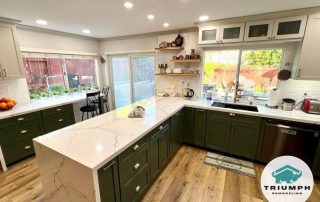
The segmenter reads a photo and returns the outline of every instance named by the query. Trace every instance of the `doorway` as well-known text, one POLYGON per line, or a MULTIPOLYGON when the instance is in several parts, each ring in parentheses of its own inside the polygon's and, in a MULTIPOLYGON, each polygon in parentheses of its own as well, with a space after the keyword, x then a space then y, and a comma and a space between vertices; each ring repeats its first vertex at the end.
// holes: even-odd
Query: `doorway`
POLYGON ((113 98, 115 108, 119 108, 126 105, 155 95, 155 54, 136 54, 134 55, 122 55, 110 56, 111 75, 112 79, 114 93, 113 98))

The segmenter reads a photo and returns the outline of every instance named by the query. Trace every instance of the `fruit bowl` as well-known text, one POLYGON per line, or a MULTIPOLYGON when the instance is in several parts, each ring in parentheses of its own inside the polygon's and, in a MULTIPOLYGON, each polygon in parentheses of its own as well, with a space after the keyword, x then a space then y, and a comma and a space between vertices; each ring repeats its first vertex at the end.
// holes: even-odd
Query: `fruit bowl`
POLYGON ((0 99, 0 111, 6 111, 12 109, 17 103, 14 99, 8 98, 5 97, 5 98, 0 99))

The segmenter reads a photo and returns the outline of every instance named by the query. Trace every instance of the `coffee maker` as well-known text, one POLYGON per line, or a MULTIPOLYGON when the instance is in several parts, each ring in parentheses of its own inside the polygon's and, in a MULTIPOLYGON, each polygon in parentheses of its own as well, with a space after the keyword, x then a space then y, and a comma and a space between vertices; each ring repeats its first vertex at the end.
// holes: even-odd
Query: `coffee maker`
POLYGON ((184 89, 184 97, 187 99, 192 99, 192 98, 194 95, 194 90, 189 87, 189 83, 187 86, 188 87, 184 89))

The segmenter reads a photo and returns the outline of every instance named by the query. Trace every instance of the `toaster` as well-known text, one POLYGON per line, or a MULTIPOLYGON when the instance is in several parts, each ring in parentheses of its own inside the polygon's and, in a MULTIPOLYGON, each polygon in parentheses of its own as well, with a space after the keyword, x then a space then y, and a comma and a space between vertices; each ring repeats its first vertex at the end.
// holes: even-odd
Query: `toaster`
POLYGON ((307 113, 314 114, 320 114, 320 100, 312 99, 305 99, 303 102, 302 106, 302 110, 307 113))

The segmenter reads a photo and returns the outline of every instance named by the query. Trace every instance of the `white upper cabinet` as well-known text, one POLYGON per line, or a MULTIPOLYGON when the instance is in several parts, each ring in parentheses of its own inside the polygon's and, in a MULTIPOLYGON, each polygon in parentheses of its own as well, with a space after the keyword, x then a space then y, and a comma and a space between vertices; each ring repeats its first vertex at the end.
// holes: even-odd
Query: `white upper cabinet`
POLYGON ((243 40, 245 23, 238 23, 236 24, 230 24, 218 26, 208 26, 199 28, 199 44, 218 44, 236 42, 242 42, 243 40))
POLYGON ((209 26, 205 27, 201 27, 199 30, 199 38, 198 43, 201 44, 210 44, 219 43, 220 37, 220 26, 209 26))
POLYGON ((233 24, 221 25, 220 30, 220 43, 226 43, 239 42, 243 42, 244 33, 245 23, 236 23, 238 24, 233 24))
POLYGON ((270 40, 272 39, 272 35, 274 20, 265 20, 263 21, 248 22, 246 23, 245 32, 244 41, 255 41, 266 40, 270 40))
POLYGON ((273 39, 284 39, 299 38, 303 38, 306 26, 307 20, 307 16, 305 15, 306 16, 291 17, 279 19, 275 19, 274 23, 273 34, 273 39))
POLYGON ((308 22, 302 46, 300 57, 296 74, 296 79, 307 80, 320 80, 320 14, 315 14, 309 16, 308 22))
POLYGON ((7 79, 19 78, 23 77, 24 74, 22 68, 22 61, 20 51, 20 49, 17 42, 16 35, 16 29, 14 25, 9 25, 1 23, 0 24, 0 40, 1 38, 0 45, 0 80, 7 79))

